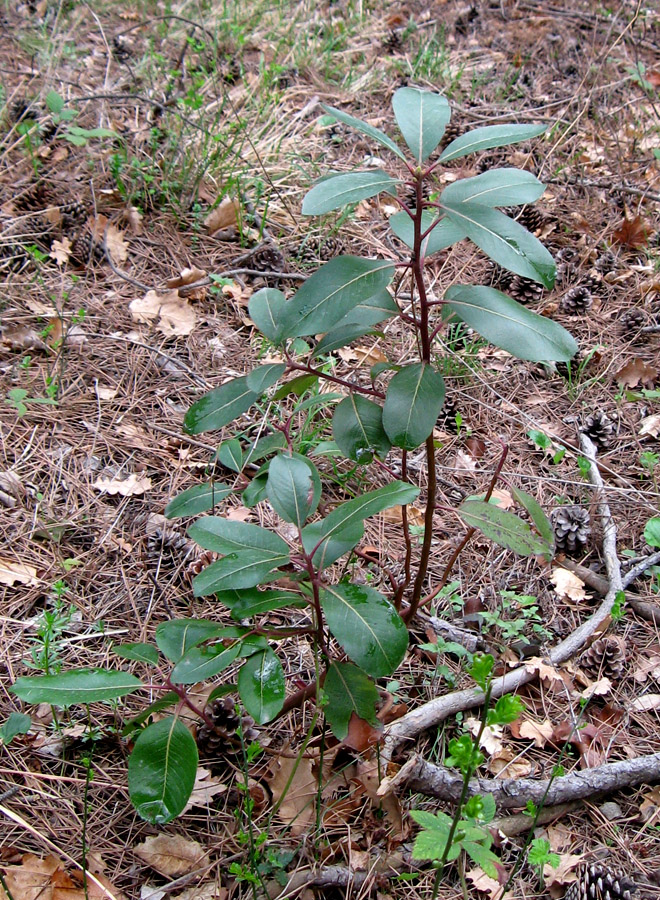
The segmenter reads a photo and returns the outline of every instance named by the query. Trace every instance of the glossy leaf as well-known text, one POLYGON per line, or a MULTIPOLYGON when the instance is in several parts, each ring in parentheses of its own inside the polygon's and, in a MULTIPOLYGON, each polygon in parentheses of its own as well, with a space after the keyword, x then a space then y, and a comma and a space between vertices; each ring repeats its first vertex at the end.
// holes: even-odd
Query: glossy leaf
POLYGON ((364 671, 350 663, 337 662, 330 665, 322 689, 328 701, 324 708, 324 714, 335 736, 340 740, 344 740, 348 733, 350 719, 353 714, 366 721, 374 727, 382 725, 376 715, 376 708, 379 701, 379 694, 375 684, 364 671))
POLYGON ((232 488, 221 482, 211 482, 204 484, 196 485, 182 492, 169 502, 164 511, 166 518, 178 518, 196 515, 210 510, 233 492, 232 488))
POLYGON ((369 464, 375 455, 383 459, 391 449, 391 444, 383 428, 382 418, 383 410, 379 405, 357 394, 351 394, 338 404, 334 412, 332 426, 334 440, 344 455, 350 459, 363 464, 369 464))
POLYGON ((419 446, 432 432, 444 402, 445 392, 443 377, 428 364, 419 363, 404 367, 394 375, 388 386, 382 420, 385 432, 394 445, 403 449, 412 450, 419 446))
POLYGON ((397 123, 402 134, 416 161, 420 164, 431 155, 440 142, 451 116, 451 112, 447 99, 439 94, 408 87, 398 88, 393 97, 392 103, 397 123))
POLYGON ((115 645, 112 649, 113 653, 121 658, 129 660, 140 661, 153 666, 157 665, 159 660, 158 650, 154 645, 146 643, 127 643, 125 644, 115 645))
POLYGON ((221 637, 225 632, 225 627, 211 620, 190 618, 188 619, 175 619, 159 624, 156 629, 155 640, 158 647, 165 657, 172 662, 176 663, 189 649, 205 641, 221 637))
POLYGON ((241 640, 236 640, 227 647, 221 644, 198 646, 189 649, 174 667, 170 675, 170 679, 173 684, 195 684, 211 678, 228 668, 239 655, 241 647, 241 640))
POLYGON ((198 762, 198 750, 190 731, 176 718, 170 717, 149 725, 138 737, 128 763, 128 784, 130 799, 141 818, 153 824, 166 824, 182 812, 192 792, 194 786, 198 762))
POLYGON ((375 333, 371 327, 358 324, 350 324, 348 325, 335 327, 322 338, 313 350, 311 357, 312 359, 332 352, 349 344, 361 337, 375 333))
POLYGON ((255 587, 238 591, 229 591, 217 593, 217 600, 227 606, 231 611, 232 618, 239 620, 253 617, 274 610, 289 607, 301 608, 307 605, 300 595, 287 590, 260 590, 255 587))
POLYGON ((302 529, 306 520, 317 508, 321 494, 321 483, 318 471, 311 461, 298 454, 279 454, 270 463, 267 486, 267 495, 271 504, 280 517, 302 529))
POLYGON ((325 178, 316 184, 304 197, 302 207, 302 215, 321 215, 351 203, 356 203, 385 191, 392 194, 396 192, 396 187, 400 182, 384 171, 376 168, 367 171, 355 172, 334 175, 325 178))
POLYGON ((19 677, 9 690, 26 703, 34 704, 44 703, 62 707, 118 699, 143 687, 142 682, 132 674, 121 671, 109 671, 101 669, 75 669, 53 675, 25 676, 19 677))
POLYGON ((511 298, 496 289, 484 286, 465 286, 455 285, 446 292, 447 303, 446 308, 492 343, 506 350, 518 358, 535 361, 567 361, 573 358, 578 349, 575 340, 562 326, 550 319, 538 315, 523 307, 511 298))
POLYGON ((514 168, 503 168, 491 170, 477 176, 458 180, 448 185, 441 194, 441 202, 449 204, 468 202, 490 207, 519 205, 533 203, 540 198, 545 191, 545 187, 532 173, 514 168))
POLYGON ((439 158, 441 162, 445 162, 456 159, 471 153, 502 146, 506 146, 528 140, 543 134, 548 126, 542 125, 526 125, 506 124, 504 125, 484 126, 475 129, 460 136, 453 141, 444 149, 439 158))
MULTIPOLYGON (((426 232, 435 222, 438 222, 422 243, 423 253, 425 257, 446 248, 463 239, 467 236, 465 230, 445 216, 441 218, 436 211, 424 210, 422 214, 422 233, 426 232)), ((389 220, 389 224, 395 235, 412 250, 414 246, 414 223, 408 214, 404 212, 397 212, 389 220)))
POLYGON ((189 526, 187 533, 189 537, 205 549, 216 553, 223 554, 252 549, 269 553, 276 559, 288 554, 288 546, 284 540, 272 531, 250 523, 230 520, 222 517, 204 517, 189 526))
POLYGON ((331 260, 314 273, 288 302, 283 317, 284 321, 283 328, 289 336, 315 335, 320 332, 327 332, 361 302, 386 288, 395 273, 392 261, 366 259, 350 256, 339 256, 331 260))
POLYGON ((545 555, 550 560, 554 554, 555 538, 554 530, 551 522, 544 512, 542 508, 535 499, 531 495, 512 485, 511 489, 513 496, 517 502, 521 504, 528 513, 541 537, 546 543, 549 549, 549 553, 545 555))
POLYGON ((443 208, 449 217, 466 232, 468 237, 493 260, 510 271, 538 282, 551 290, 555 280, 555 265, 551 255, 541 242, 522 226, 498 210, 471 203, 443 203, 443 208))
POLYGON ((356 324, 363 326, 375 325, 399 313, 399 308, 387 289, 383 289, 359 303, 337 323, 337 327, 341 327, 356 324))
POLYGON ((237 473, 241 472, 244 464, 243 451, 240 441, 236 438, 222 442, 216 453, 216 459, 224 466, 232 471, 237 473))
POLYGON ((326 536, 324 532, 324 524, 323 520, 306 526, 303 530, 303 546, 306 552, 311 553, 314 549, 313 562, 315 567, 320 571, 329 566, 350 551, 361 541, 364 534, 364 525, 362 521, 353 522, 344 528, 334 530, 331 534, 326 536))
POLYGON ((249 588, 266 581, 273 570, 289 562, 289 553, 275 557, 268 551, 250 549, 231 553, 205 567, 200 574, 195 577, 192 582, 194 597, 205 596, 221 591, 249 588))
POLYGON ((322 103, 323 109, 339 121, 368 136, 397 155, 400 159, 405 160, 405 155, 391 138, 379 129, 336 108, 322 103))
POLYGON ((468 499, 461 504, 457 511, 468 526, 476 528, 497 544, 523 556, 537 555, 546 557, 550 548, 545 540, 533 532, 529 526, 515 515, 489 503, 474 499, 468 499))
POLYGON ((376 678, 392 674, 405 656, 408 643, 408 631, 401 618, 391 603, 374 589, 361 585, 341 583, 321 589, 321 605, 330 630, 349 657, 354 662, 369 675, 376 678))
POLYGON ((285 697, 285 678, 280 660, 272 650, 268 648, 251 656, 241 668, 238 677, 238 689, 241 700, 248 714, 252 716, 257 724, 264 724, 272 720, 280 711, 283 705, 285 697))
POLYGON ((248 304, 248 312, 250 317, 259 331, 277 346, 284 338, 291 336, 283 333, 281 326, 281 318, 287 302, 285 295, 279 290, 272 288, 264 288, 251 295, 248 304))
POLYGON ((197 434, 207 431, 218 430, 230 423, 248 409, 258 399, 259 394, 249 388, 247 376, 241 376, 225 383, 219 387, 212 390, 190 407, 184 417, 184 430, 190 434, 197 434))
POLYGON ((258 367, 252 371, 246 376, 248 387, 256 393, 261 394, 279 380, 286 370, 286 365, 282 363, 273 363, 258 367))

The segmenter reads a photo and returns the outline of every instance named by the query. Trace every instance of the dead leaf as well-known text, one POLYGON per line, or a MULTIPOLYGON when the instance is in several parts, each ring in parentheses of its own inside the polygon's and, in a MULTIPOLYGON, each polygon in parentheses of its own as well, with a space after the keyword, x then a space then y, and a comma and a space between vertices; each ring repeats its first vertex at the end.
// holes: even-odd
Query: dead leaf
POLYGON ((194 786, 191 794, 182 814, 195 807, 209 808, 213 797, 227 791, 227 786, 220 781, 220 779, 212 775, 210 770, 200 766, 197 770, 194 786))
POLYGON ((647 364, 644 360, 639 357, 635 357, 615 373, 615 378, 621 387, 625 387, 634 388, 641 384, 645 388, 652 389, 655 385, 656 380, 658 376, 658 370, 654 367, 647 364))
POLYGON ((101 492, 112 495, 131 496, 140 495, 151 489, 151 479, 142 473, 132 473, 124 479, 116 478, 99 478, 93 483, 93 488, 101 492))
POLYGON ((474 458, 461 449, 459 449, 454 459, 450 464, 450 468, 459 471, 472 473, 476 470, 477 464, 474 458))
POLYGON ((363 759, 357 760, 355 772, 357 779, 364 788, 367 795, 375 808, 381 811, 384 820, 388 825, 391 838, 400 839, 404 834, 404 826, 403 815, 399 801, 394 792, 380 793, 381 781, 381 766, 379 760, 375 756, 368 760, 363 759))
POLYGON ((650 677, 660 681, 660 654, 656 645, 651 653, 651 648, 647 649, 645 656, 640 660, 633 676, 638 683, 642 683, 650 677))
POLYGON ((95 386, 95 392, 99 400, 111 400, 115 398, 118 391, 118 387, 104 387, 97 384, 95 386))
POLYGON ((225 518, 231 521, 245 522, 252 516, 252 511, 244 506, 232 507, 226 514, 225 518))
POLYGON ((72 243, 68 237, 64 236, 62 241, 55 239, 52 243, 51 251, 49 255, 52 259, 54 259, 58 266, 63 267, 68 263, 71 253, 72 243))
POLYGON ((16 350, 20 351, 37 349, 42 350, 46 350, 46 345, 42 339, 33 329, 28 326, 18 325, 10 325, 2 329, 0 340, 2 344, 12 350, 16 350))
POLYGON ((155 442, 152 436, 142 428, 129 423, 125 423, 117 426, 115 430, 117 434, 126 439, 132 447, 145 450, 154 448, 155 442))
POLYGON ((644 417, 641 421, 641 427, 639 433, 640 436, 649 435, 656 438, 660 437, 660 413, 644 417))
POLYGON ((172 896, 171 900, 226 900, 229 896, 229 891, 226 887, 210 882, 205 884, 188 888, 181 893, 172 896))
POLYGON ((226 197, 219 205, 208 214, 204 221, 205 226, 209 235, 213 235, 216 231, 237 225, 240 208, 239 202, 235 199, 226 197))
POLYGON ((652 820, 660 817, 660 787, 655 787, 643 795, 644 799, 640 805, 640 811, 643 822, 648 823, 652 820))
POLYGON ((184 268, 181 272, 179 276, 170 279, 165 283, 169 289, 176 289, 193 284, 203 279, 206 275, 206 271, 195 267, 190 268, 184 268))
POLYGON ((154 870, 167 877, 178 877, 204 865, 208 860, 208 853, 199 842, 189 840, 180 835, 172 834, 160 834, 146 838, 144 842, 135 847, 134 853, 154 870))
POLYGON ((489 877, 481 868, 477 867, 466 872, 465 876, 473 885, 475 890, 481 893, 487 894, 491 900, 509 900, 513 895, 510 891, 503 895, 503 886, 497 880, 489 877))
POLYGON ((529 672, 534 672, 538 673, 540 679, 545 682, 549 686, 565 689, 565 683, 561 673, 551 664, 538 657, 532 657, 525 662, 525 669, 529 672))
MULTIPOLYGON (((115 225, 110 224, 105 232, 105 238, 107 250, 113 262, 118 265, 126 261, 128 254, 128 245, 123 238, 123 234, 115 225)), ((102 245, 103 236, 100 242, 102 245)))
POLYGON ((381 362, 387 362, 387 357, 378 347, 374 346, 370 347, 358 346, 353 348, 349 347, 341 348, 337 350, 337 355, 346 363, 356 362, 360 365, 366 365, 371 366, 381 362))
POLYGON ((497 776, 501 774, 506 778, 520 778, 525 777, 531 773, 532 767, 530 763, 519 757, 519 755, 510 749, 505 747, 497 753, 493 755, 487 764, 488 771, 497 776))
POLYGON ((194 310, 185 299, 180 298, 176 290, 171 290, 162 294, 150 289, 144 297, 133 300, 129 305, 133 319, 138 322, 150 323, 159 317, 157 328, 166 336, 190 334, 196 325, 196 314, 194 310))
MULTIPOLYGON (((425 510, 411 504, 406 507, 407 513, 408 524, 414 526, 422 526, 424 523, 425 510)), ((401 525, 402 519, 402 506, 396 505, 385 510, 381 513, 383 521, 388 524, 401 525)))
POLYGON ((604 677, 585 688, 581 693, 581 697, 587 699, 593 696, 602 696, 611 692, 612 688, 612 684, 610 678, 604 677))
MULTIPOLYGON (((484 728, 480 741, 480 747, 486 751, 491 756, 500 752, 505 748, 502 739, 503 729, 503 725, 492 725, 484 728)), ((473 716, 466 718, 465 725, 473 736, 477 735, 481 728, 481 721, 473 716)))
POLYGON ((550 579, 555 586, 555 592, 559 598, 567 598, 575 602, 582 602, 587 597, 584 587, 584 583, 578 576, 571 572, 560 567, 554 567, 551 572, 550 579))
POLYGON ((466 440, 465 445, 467 451, 473 459, 478 460, 484 456, 486 449, 486 444, 484 440, 476 435, 472 435, 466 440))
POLYGON ((492 491, 491 497, 501 509, 508 510, 514 506, 514 501, 511 492, 497 488, 496 488, 492 491))
POLYGON ((274 762, 275 771, 269 782, 275 804, 281 802, 277 809, 277 816, 285 823, 291 825, 291 832, 295 837, 303 834, 314 819, 315 811, 315 802, 318 791, 317 780, 312 771, 312 760, 305 758, 300 759, 287 757, 282 757, 274 762))
POLYGON ((566 885, 577 881, 577 875, 576 870, 583 860, 583 856, 572 854, 560 854, 560 861, 558 866, 554 867, 549 864, 544 865, 544 877, 546 888, 551 888, 556 885, 566 885))
POLYGON ((543 748, 551 738, 553 733, 553 724, 547 719, 542 722, 538 722, 528 719, 519 724, 518 732, 520 737, 533 740, 535 745, 540 748, 543 748))
POLYGON ((637 248, 645 246, 648 242, 649 230, 639 215, 632 219, 625 218, 613 233, 613 237, 614 241, 624 246, 631 248, 637 248))
POLYGON ((347 734, 344 743, 349 747, 358 752, 363 752, 372 746, 378 744, 382 736, 382 725, 378 728, 373 726, 367 721, 359 717, 353 712, 350 717, 347 734))
MULTIPOLYGON (((52 855, 42 860, 31 854, 25 854, 20 865, 6 867, 4 876, 7 887, 13 898, 23 900, 107 900, 109 891, 117 900, 125 900, 125 895, 114 888, 105 876, 90 865, 89 870, 96 880, 88 877, 85 891, 82 872, 75 870, 71 876, 65 870, 63 864, 52 855)), ((7 894, 0 887, 0 900, 7 900, 7 894)))
POLYGON ((0 583, 10 587, 14 586, 17 583, 24 584, 31 586, 38 584, 39 580, 36 576, 37 571, 34 567, 12 560, 6 558, 0 557, 0 583))
POLYGON ((143 216, 137 207, 132 206, 126 211, 125 218, 133 235, 138 236, 142 235, 142 222, 143 216))
POLYGON ((631 704, 631 708, 636 711, 647 711, 660 708, 660 694, 654 693, 649 693, 635 699, 631 704))

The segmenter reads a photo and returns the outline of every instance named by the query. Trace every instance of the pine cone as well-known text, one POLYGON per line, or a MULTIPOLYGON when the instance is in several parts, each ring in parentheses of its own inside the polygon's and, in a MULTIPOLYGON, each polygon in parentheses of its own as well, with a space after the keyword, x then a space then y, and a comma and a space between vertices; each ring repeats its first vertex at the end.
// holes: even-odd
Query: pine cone
POLYGON ((605 676, 613 681, 619 680, 624 672, 626 661, 626 644, 621 638, 614 636, 607 636, 593 642, 579 658, 579 665, 588 677, 595 681, 605 676))
POLYGON ((4 274, 13 273, 19 273, 29 265, 30 257, 23 245, 16 243, 0 244, 0 273, 4 274))
POLYGON ((570 885, 565 894, 564 900, 631 900, 631 894, 635 889, 635 885, 626 883, 621 875, 600 864, 594 863, 580 869, 578 873, 578 880, 570 885))
POLYGON ((451 434, 458 434, 458 429, 456 420, 456 416, 459 411, 456 401, 451 396, 446 396, 444 402, 443 407, 437 420, 437 426, 442 430, 451 434))
POLYGON ((330 237, 325 239, 321 239, 317 237, 312 237, 301 243, 297 251, 297 258, 300 263, 314 265, 318 265, 320 261, 328 261, 343 252, 344 248, 342 243, 337 237, 330 237))
POLYGON ((81 201, 74 201, 60 206, 59 209, 61 217, 61 225, 63 230, 67 231, 83 223, 88 218, 88 211, 86 205, 81 201))
POLYGON ((615 430, 615 424, 603 411, 599 411, 591 415, 587 416, 581 429, 581 432, 588 436, 595 445, 600 449, 605 449, 611 445, 615 430))
POLYGON ((543 229, 547 220, 541 211, 535 205, 526 205, 521 208, 513 207, 506 207, 501 209, 506 215, 515 220, 521 225, 533 234, 539 234, 543 229))
POLYGON ((402 48, 403 43, 400 30, 392 29, 382 43, 382 47, 387 53, 392 54, 398 51, 402 48))
POLYGON ((623 312, 619 319, 619 328, 621 333, 624 337, 628 337, 631 331, 634 337, 646 323, 646 315, 644 311, 638 308, 633 308, 623 312))
POLYGON ((573 381, 578 375, 579 367, 584 357, 582 352, 579 349, 578 352, 572 357, 570 361, 556 361, 555 366, 556 370, 559 375, 567 380, 573 381))
POLYGON ((186 567, 186 575, 190 581, 191 580, 202 572, 206 567, 219 558, 218 554, 212 551, 204 551, 186 567))
POLYGON ((595 262, 594 267, 598 273, 602 276, 606 275, 614 271, 618 268, 618 261, 616 256, 611 250, 607 250, 600 255, 595 262))
POLYGON ((105 259, 105 254, 102 246, 96 242, 89 228, 85 227, 76 238, 72 244, 71 253, 71 258, 76 262, 84 266, 89 265, 92 261, 101 262, 105 259))
POLYGON ((258 738, 258 731, 254 728, 255 722, 250 716, 245 715, 241 716, 236 711, 236 704, 230 697, 213 699, 205 708, 205 715, 213 721, 213 726, 205 722, 198 727, 196 738, 200 754, 204 757, 218 757, 239 750, 242 744, 236 730, 241 729, 244 744, 250 743, 258 738))
POLYGON ((537 282, 529 278, 515 274, 511 279, 508 287, 506 291, 511 297, 523 305, 540 300, 542 298, 544 290, 543 286, 537 282))
POLYGON ((556 549, 572 556, 582 555, 586 547, 591 530, 588 510, 579 506, 567 506, 554 509, 550 516, 555 536, 556 549))
POLYGON ((564 247, 556 255, 556 285, 566 285, 574 282, 576 277, 579 264, 579 256, 576 250, 571 247, 564 247))
POLYGON ((464 133, 464 129, 459 123, 454 120, 451 120, 446 127, 439 145, 439 149, 443 150, 453 141, 464 133))
POLYGON ((280 272, 284 270, 286 265, 284 256, 275 244, 265 244, 254 251, 246 260, 246 267, 260 271, 266 272, 273 271, 280 272))
POLYGON ((569 315, 581 315, 587 312, 593 302, 593 297, 591 289, 583 283, 581 283, 568 291, 564 295, 560 300, 559 307, 560 312, 569 315))

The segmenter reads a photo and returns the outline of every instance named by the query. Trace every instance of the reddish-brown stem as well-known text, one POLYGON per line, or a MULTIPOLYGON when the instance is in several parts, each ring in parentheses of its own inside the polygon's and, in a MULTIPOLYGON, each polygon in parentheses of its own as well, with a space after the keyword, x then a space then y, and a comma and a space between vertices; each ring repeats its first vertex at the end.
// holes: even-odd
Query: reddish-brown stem
MULTIPOLYGON (((402 522, 405 544, 404 577, 397 588, 393 599, 394 607, 400 612, 404 592, 410 583, 411 579, 411 571, 412 545, 408 525, 407 506, 402 506, 402 522)), ((407 465, 407 451, 402 451, 402 465, 401 478, 404 482, 408 480, 407 465)))
POLYGON ((340 377, 331 375, 314 368, 308 364, 299 363, 295 361, 286 353, 288 371, 295 370, 301 371, 312 374, 331 382, 342 385, 352 391, 384 399, 385 395, 383 392, 356 384, 340 377))

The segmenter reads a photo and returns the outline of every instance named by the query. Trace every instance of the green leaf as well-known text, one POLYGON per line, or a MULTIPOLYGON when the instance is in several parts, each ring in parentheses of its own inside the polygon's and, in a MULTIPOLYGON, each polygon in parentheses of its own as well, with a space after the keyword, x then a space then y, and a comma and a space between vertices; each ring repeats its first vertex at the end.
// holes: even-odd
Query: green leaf
POLYGON ((401 183, 382 170, 376 168, 365 171, 332 175, 321 180, 304 196, 302 207, 302 215, 321 215, 350 203, 356 203, 385 191, 391 194, 396 193, 396 185, 401 183))
POLYGON ((489 207, 510 206, 533 203, 544 194, 545 186, 532 173, 514 168, 491 169, 480 175, 455 181, 447 186, 441 194, 441 203, 454 204, 464 202, 470 202, 489 207))
POLYGON ((311 553, 314 547, 318 547, 313 556, 313 564, 320 571, 332 564, 355 547, 361 540, 364 534, 364 525, 362 521, 354 522, 345 528, 334 531, 331 535, 325 536, 323 526, 325 521, 321 520, 305 526, 302 533, 304 552, 311 553))
POLYGON ((419 165, 432 154, 440 142, 451 116, 449 105, 445 97, 439 94, 408 87, 398 88, 393 97, 392 103, 397 123, 406 142, 419 165))
POLYGON ((233 379, 212 390, 190 407, 184 417, 184 430, 190 434, 197 434, 207 431, 218 430, 230 423, 253 405, 259 397, 258 393, 250 389, 246 375, 233 379))
POLYGON ((660 548, 660 517, 652 517, 646 524, 644 531, 644 538, 647 544, 653 547, 660 548))
POLYGON ((314 273, 310 277, 288 303, 283 314, 283 329, 288 336, 306 336, 328 331, 360 303, 387 287, 392 279, 394 272, 393 262, 385 260, 372 260, 349 256, 340 256, 332 259, 314 273))
POLYGON ((210 482, 205 484, 196 485, 184 491, 178 495, 167 504, 164 513, 167 518, 178 518, 195 515, 210 510, 233 492, 232 488, 221 482, 210 482))
POLYGON ((556 269, 552 256, 541 242, 521 225, 498 210, 472 203, 443 203, 442 207, 450 218, 465 231, 468 237, 493 260, 506 269, 540 283, 550 290, 554 285, 556 269))
POLYGON ((427 363, 419 363, 403 367, 391 380, 387 390, 382 419, 383 428, 394 445, 406 450, 413 450, 426 440, 433 430, 444 402, 445 394, 443 377, 427 363))
POLYGON ((181 700, 180 696, 176 692, 171 691, 161 697, 143 709, 135 716, 130 718, 126 723, 121 731, 122 737, 132 736, 137 726, 141 725, 154 714, 178 704, 181 700))
POLYGON ((376 707, 379 700, 379 693, 373 681, 359 668, 349 663, 338 662, 330 665, 322 689, 328 701, 324 708, 324 713, 333 733, 340 741, 347 736, 351 716, 354 714, 376 728, 381 725, 376 715, 376 707))
POLYGON ((351 394, 338 404, 334 412, 332 426, 334 440, 344 455, 350 459, 362 464, 369 464, 375 455, 383 459, 391 449, 391 444, 383 428, 383 410, 379 405, 357 394, 351 394))
POLYGON ((130 798, 139 816, 152 824, 166 824, 182 812, 193 790, 198 764, 198 752, 196 744, 189 730, 177 718, 169 717, 148 726, 138 737, 128 763, 128 785, 130 798))
POLYGON ((251 463, 255 463, 269 455, 283 449, 287 446, 285 435, 280 431, 265 435, 258 440, 247 450, 244 460, 244 467, 251 463))
POLYGON ((262 394, 270 387, 279 380, 286 370, 286 365, 282 363, 273 363, 258 367, 252 371, 246 376, 248 388, 258 394, 262 394))
POLYGON ((447 308, 492 343, 506 350, 518 358, 535 361, 569 361, 578 350, 575 339, 558 323, 527 310, 511 298, 496 289, 484 286, 468 286, 454 285, 446 291, 447 308))
POLYGON ((239 655, 241 647, 241 640, 236 640, 227 647, 221 644, 198 646, 190 648, 174 667, 170 675, 170 679, 173 684, 194 684, 212 678, 230 666, 239 655))
POLYGON ((319 376, 314 374, 305 374, 296 377, 285 383, 274 393, 272 399, 276 402, 283 399, 291 394, 293 394, 299 397, 307 390, 317 383, 319 376))
POLYGON ((234 472, 240 473, 244 465, 243 452, 240 441, 236 438, 222 442, 216 453, 216 459, 224 466, 234 472))
POLYGON ((210 516, 199 519, 188 527, 187 535, 205 549, 221 554, 225 554, 252 549, 268 553, 277 559, 288 555, 289 549, 285 541, 272 531, 250 523, 231 520, 221 517, 210 516))
POLYGON ((266 497, 267 473, 254 477, 242 493, 241 498, 244 505, 248 508, 253 508, 258 503, 266 497))
POLYGON ((322 338, 313 350, 311 355, 311 359, 330 353, 353 342, 355 340, 366 335, 375 333, 371 327, 358 324, 351 324, 334 328, 322 338))
POLYGON ((554 557, 555 538, 554 530, 552 524, 537 501, 531 495, 512 485, 511 486, 511 491, 515 500, 527 511, 541 537, 546 543, 549 549, 547 557, 549 561, 554 557))
POLYGON ((142 682, 130 673, 119 671, 109 671, 101 669, 76 669, 54 675, 28 676, 19 677, 9 691, 25 702, 33 704, 45 703, 62 707, 66 707, 76 704, 88 704, 94 702, 117 699, 142 688, 142 682))
POLYGON ((467 155, 467 154, 497 147, 510 145, 534 138, 545 132, 547 125, 524 125, 506 124, 480 127, 458 137, 447 146, 441 154, 439 158, 441 162, 446 162, 467 155))
POLYGON ((51 90, 46 95, 44 99, 48 107, 49 111, 57 115, 60 114, 64 107, 65 103, 63 98, 55 91, 51 90))
POLYGON ((494 707, 488 710, 487 717, 487 726, 509 724, 517 720, 522 714, 525 708, 521 698, 510 694, 506 694, 498 699, 494 707))
POLYGON ((157 648, 151 644, 145 643, 127 643, 118 645, 112 648, 114 654, 122 658, 129 660, 141 661, 154 666, 158 664, 159 656, 157 648))
POLYGON ((232 618, 239 620, 250 618, 274 610, 288 607, 301 608, 307 605, 306 601, 298 594, 283 590, 260 590, 256 588, 251 588, 238 591, 231 591, 221 592, 216 595, 218 601, 226 605, 231 611, 232 618))
POLYGON ((4 723, 0 727, 0 741, 2 745, 7 746, 12 742, 14 738, 20 734, 27 734, 31 726, 31 718, 29 715, 17 712, 11 712, 4 723))
MULTIPOLYGON (((314 523, 314 527, 320 525, 321 537, 328 538, 337 535, 345 529, 355 524, 361 523, 367 518, 395 505, 405 505, 413 502, 419 494, 419 489, 409 484, 399 481, 395 481, 380 488, 363 494, 338 506, 320 523, 314 523)), ((303 541, 306 535, 313 526, 308 525, 303 531, 303 541)))
POLYGON ((175 619, 159 624, 156 629, 155 638, 157 646, 167 659, 175 663, 190 649, 205 641, 221 637, 225 632, 225 627, 213 621, 204 619, 175 619))
POLYGON ((250 549, 231 553, 206 567, 193 580, 193 592, 196 597, 209 595, 221 591, 253 587, 267 580, 273 570, 289 562, 289 552, 275 558, 269 551, 250 549))
POLYGON ((298 454, 281 454, 272 460, 269 469, 267 488, 267 495, 277 514, 287 522, 295 524, 298 528, 302 528, 306 520, 317 508, 321 494, 321 482, 317 469, 308 459, 298 454))
POLYGON ((272 288, 264 288, 251 295, 248 304, 248 313, 258 330, 266 337, 276 345, 280 344, 285 337, 292 337, 283 332, 280 325, 283 312, 287 302, 284 294, 279 290, 272 288))
POLYGON ((343 583, 321 589, 321 604, 330 630, 349 657, 369 675, 376 678, 392 674, 405 656, 408 644, 408 631, 400 616, 390 602, 374 589, 361 585, 343 583))
POLYGON ((391 296, 388 290, 384 289, 377 292, 372 296, 365 299, 356 306, 336 324, 340 327, 355 325, 368 326, 375 325, 390 317, 399 313, 400 311, 398 306, 391 296))
MULTIPOLYGON (((427 257, 440 250, 444 249, 465 238, 467 234, 465 230, 445 216, 439 216, 436 211, 422 210, 422 233, 426 232, 435 222, 437 223, 422 243, 423 256, 427 257)), ((410 249, 414 249, 414 225, 412 220, 406 212, 397 212, 389 220, 389 224, 393 232, 410 249)))
POLYGON ((390 137, 375 127, 352 116, 334 107, 322 104, 323 109, 339 121, 368 136, 397 155, 400 159, 405 160, 405 155, 390 137))
POLYGON ((497 865, 501 864, 501 860, 488 848, 479 843, 466 840, 463 844, 463 848, 467 854, 491 879, 498 879, 498 870, 497 865))
POLYGON ((272 650, 268 648, 251 656, 240 669, 238 680, 238 689, 241 700, 246 710, 258 724, 264 724, 272 720, 281 711, 285 697, 285 678, 280 660, 272 650))
POLYGON ((542 556, 548 554, 548 544, 531 530, 529 526, 515 515, 491 504, 478 500, 469 499, 463 502, 457 511, 467 525, 478 529, 497 544, 511 550, 520 555, 525 556, 537 555, 542 556))

